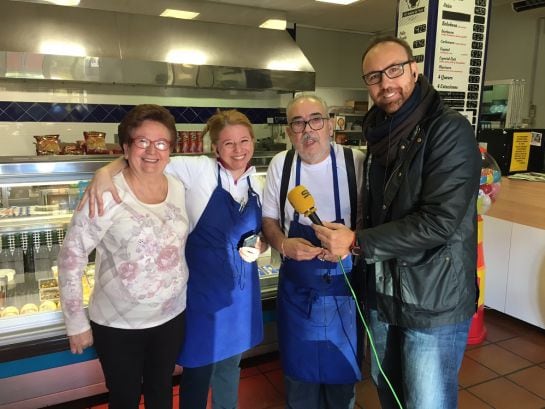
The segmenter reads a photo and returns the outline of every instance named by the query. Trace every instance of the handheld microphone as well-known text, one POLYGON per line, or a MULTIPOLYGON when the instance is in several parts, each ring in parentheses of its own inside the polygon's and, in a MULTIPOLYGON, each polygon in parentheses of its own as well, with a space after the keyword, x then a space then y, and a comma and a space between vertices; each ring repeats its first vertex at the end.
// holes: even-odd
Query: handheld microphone
POLYGON ((302 214, 307 217, 315 224, 319 225, 323 225, 321 221, 316 212, 317 212, 314 199, 307 189, 302 185, 298 185, 293 188, 287 195, 288 200, 297 212, 302 214))

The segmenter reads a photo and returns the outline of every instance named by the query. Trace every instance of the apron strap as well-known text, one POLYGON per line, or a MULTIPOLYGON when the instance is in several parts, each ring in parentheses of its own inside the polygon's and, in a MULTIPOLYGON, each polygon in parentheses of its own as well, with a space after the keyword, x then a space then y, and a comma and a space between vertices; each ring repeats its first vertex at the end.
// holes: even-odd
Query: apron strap
POLYGON ((288 150, 286 154, 283 166, 281 182, 280 189, 280 226, 283 233, 284 233, 285 213, 285 209, 284 211, 291 170, 295 151, 292 147, 292 149, 288 150))
POLYGON ((344 155, 347 174, 348 185, 350 201, 350 216, 351 229, 355 229, 356 225, 357 207, 357 185, 355 172, 355 168, 353 156, 353 151, 350 147, 343 146, 344 155))

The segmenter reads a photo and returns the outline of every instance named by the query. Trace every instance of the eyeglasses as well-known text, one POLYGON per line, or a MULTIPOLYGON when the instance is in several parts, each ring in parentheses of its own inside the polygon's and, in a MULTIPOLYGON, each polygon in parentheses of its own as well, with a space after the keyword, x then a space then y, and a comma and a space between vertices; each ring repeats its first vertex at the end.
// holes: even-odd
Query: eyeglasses
POLYGON ((307 123, 311 129, 316 131, 322 129, 326 120, 330 118, 317 117, 313 117, 307 121, 301 120, 295 120, 289 123, 289 126, 293 132, 300 133, 305 130, 307 123))
POLYGON ((404 61, 406 62, 391 65, 383 70, 379 71, 373 71, 366 74, 362 75, 362 77, 366 85, 373 85, 377 84, 382 81, 382 74, 386 75, 388 78, 393 79, 399 77, 404 74, 404 65, 412 62, 413 60, 404 61))
POLYGON ((138 138, 132 139, 132 143, 136 146, 141 149, 147 149, 152 143, 155 148, 156 149, 160 151, 165 151, 169 149, 170 147, 170 142, 163 139, 157 140, 152 142, 146 138, 140 137, 142 138, 138 138))

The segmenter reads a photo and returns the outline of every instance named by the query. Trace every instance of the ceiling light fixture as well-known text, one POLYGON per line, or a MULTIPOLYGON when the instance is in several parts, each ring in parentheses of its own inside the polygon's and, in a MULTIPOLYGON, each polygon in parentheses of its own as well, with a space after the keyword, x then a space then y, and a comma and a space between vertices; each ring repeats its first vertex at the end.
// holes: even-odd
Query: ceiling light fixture
POLYGON ((48 2, 56 5, 65 6, 77 6, 80 4, 80 0, 45 0, 48 2))
POLYGON ((359 0, 315 0, 319 2, 338 4, 342 5, 346 5, 354 3, 359 0))
POLYGON ((200 13, 188 11, 173 9, 165 9, 160 15, 160 16, 165 17, 169 17, 181 19, 186 19, 190 20, 193 19, 199 15, 200 13))
POLYGON ((72 56, 81 57, 86 56, 86 49, 81 45, 76 43, 72 43, 61 41, 44 41, 40 44, 39 49, 41 54, 59 55, 68 56, 72 56))
POLYGON ((286 20, 280 19, 268 19, 259 26, 261 28, 273 29, 280 30, 285 30, 287 25, 287 24, 286 20))
POLYGON ((175 49, 169 51, 166 57, 166 61, 171 63, 182 64, 190 64, 201 65, 206 64, 208 59, 207 55, 203 52, 199 50, 185 49, 175 49))

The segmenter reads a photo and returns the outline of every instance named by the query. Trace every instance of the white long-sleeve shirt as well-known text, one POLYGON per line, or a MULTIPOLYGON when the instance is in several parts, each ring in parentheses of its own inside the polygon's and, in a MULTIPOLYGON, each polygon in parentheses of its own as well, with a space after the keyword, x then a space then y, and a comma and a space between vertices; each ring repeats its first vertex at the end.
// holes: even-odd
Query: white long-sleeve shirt
POLYGON ((91 328, 84 310, 81 278, 90 253, 96 248, 95 284, 89 303, 89 318, 100 325, 126 329, 138 329, 154 327, 163 324, 178 315, 185 309, 188 272, 184 251, 188 233, 188 220, 185 208, 185 193, 183 185, 173 177, 167 175, 168 193, 165 200, 158 204, 147 204, 140 202, 132 192, 121 173, 112 178, 123 201, 118 205, 107 192, 104 197, 104 216, 89 218, 87 208, 75 213, 58 257, 59 280, 61 296, 61 303, 68 335, 79 334, 91 328))

